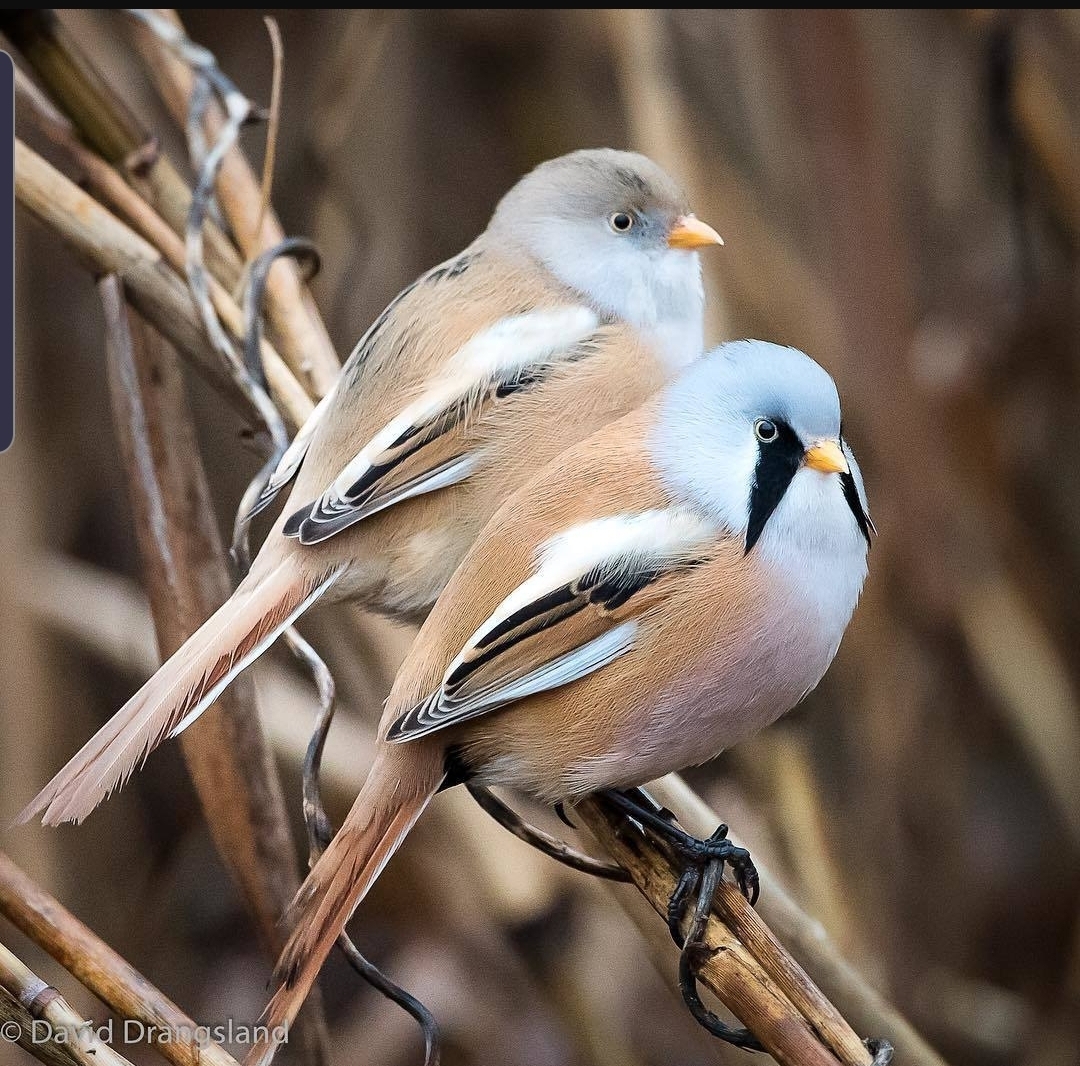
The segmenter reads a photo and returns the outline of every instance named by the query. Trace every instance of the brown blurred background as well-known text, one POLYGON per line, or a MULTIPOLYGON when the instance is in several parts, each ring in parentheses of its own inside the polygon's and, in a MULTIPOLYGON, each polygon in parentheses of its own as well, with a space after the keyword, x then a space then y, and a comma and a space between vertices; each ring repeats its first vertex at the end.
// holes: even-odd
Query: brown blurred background
MULTIPOLYGON (((420 271, 463 247, 484 225, 498 196, 534 163, 580 146, 632 147, 650 153, 689 185, 697 211, 724 235, 728 247, 708 257, 711 341, 751 335, 804 347, 836 376, 879 530, 866 593, 833 669, 814 695, 779 725, 689 778, 870 977, 954 1064, 1061 1066, 1080 1061, 1080 308, 1080 17, 1070 13, 912 12, 283 12, 284 101, 274 200, 287 232, 313 237, 324 259, 314 290, 342 359, 379 309, 420 271)), ((153 646, 104 380, 100 305, 90 278, 52 236, 21 213, 17 218, 17 409, 15 446, 0 458, 0 549, 5 627, 0 649, 0 822, 9 818, 144 678, 153 646)), ((469 847, 452 846, 433 828, 416 833, 353 924, 360 945, 438 1014, 453 1064, 642 1066, 750 1061, 715 1044, 693 1024, 607 890, 536 856, 461 803, 469 847)), ((4 831, 2 846, 196 1018, 255 1020, 269 969, 209 838, 174 744, 81 829, 4 831)), ((304 626, 332 663, 353 717, 332 740, 327 785, 339 815, 364 772, 362 742, 409 633, 372 621, 364 649, 340 638, 329 610, 304 626)), ((417 1064, 422 1051, 413 1025, 333 959, 324 979, 335 1064, 417 1064)), ((255 101, 269 100, 270 51, 260 12, 185 12, 186 26, 255 101)), ((238 420, 200 381, 189 388, 223 531, 258 460, 237 441, 238 420)), ((64 16, 178 160, 187 158, 180 137, 128 56, 131 29, 118 14, 64 16)), ((300 821, 297 758, 314 701, 297 679, 294 701, 262 700, 280 749, 291 813, 300 821)), ((51 980, 61 978, 23 939, 10 939, 51 980)), ((264 133, 255 129, 243 143, 260 160, 264 133)), ((24 1061, 22 1051, 0 1043, 0 1063, 24 1061)), ((89 1016, 104 1018, 100 1006, 71 994, 89 1016)))

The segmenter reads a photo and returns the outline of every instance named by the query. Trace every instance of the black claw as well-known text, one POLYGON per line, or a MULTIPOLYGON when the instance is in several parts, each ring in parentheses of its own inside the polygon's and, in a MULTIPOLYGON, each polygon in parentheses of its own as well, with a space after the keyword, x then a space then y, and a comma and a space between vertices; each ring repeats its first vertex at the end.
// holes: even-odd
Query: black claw
POLYGON ((667 921, 670 933, 675 944, 681 949, 685 946, 685 939, 681 930, 682 923, 686 913, 687 902, 691 894, 698 888, 700 880, 700 872, 694 865, 687 865, 684 869, 677 885, 669 900, 667 910, 667 921))
POLYGON ((561 800, 554 805, 554 810, 561 821, 570 828, 575 830, 579 827, 575 825, 566 812, 565 805, 561 800))
POLYGON ((692 922, 680 955, 679 968, 679 984, 684 1001, 696 1021, 714 1036, 743 1049, 753 1051, 764 1050, 760 1042, 748 1029, 730 1027, 704 1004, 697 989, 697 969, 712 956, 713 951, 703 940, 713 896, 722 876, 723 859, 714 859, 707 864, 703 873, 692 922))
POLYGON ((760 881, 758 873, 750 855, 746 849, 736 848, 728 860, 731 866, 740 890, 751 906, 755 905, 759 897, 760 891, 760 881))
POLYGON ((756 903, 760 892, 760 880, 748 850, 735 845, 727 839, 728 827, 722 823, 705 841, 694 837, 675 824, 670 812, 658 805, 639 788, 624 792, 610 790, 603 794, 645 830, 649 830, 666 841, 687 860, 699 866, 714 860, 722 860, 731 864, 741 891, 752 905, 756 903))
POLYGON ((748 851, 731 843, 727 838, 728 827, 722 824, 707 840, 696 840, 692 838, 690 843, 677 842, 674 847, 691 862, 699 864, 714 861, 730 864, 734 877, 742 893, 752 906, 756 903, 760 892, 760 880, 756 868, 748 851))

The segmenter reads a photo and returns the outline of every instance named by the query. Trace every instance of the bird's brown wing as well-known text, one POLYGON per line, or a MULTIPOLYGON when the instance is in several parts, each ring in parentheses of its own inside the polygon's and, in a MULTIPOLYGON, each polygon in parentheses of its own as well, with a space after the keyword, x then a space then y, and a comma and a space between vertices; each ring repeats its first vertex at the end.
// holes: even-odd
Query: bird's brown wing
POLYGON ((471 247, 426 272, 396 295, 380 313, 358 342, 333 387, 316 406, 279 461, 262 492, 247 515, 249 521, 265 509, 296 476, 302 467, 316 430, 332 405, 337 391, 355 383, 399 307, 413 294, 441 283, 459 278, 477 260, 479 252, 471 247))
POLYGON ((566 578, 563 559, 541 563, 536 573, 507 597, 472 637, 450 665, 438 690, 392 722, 387 734, 389 742, 406 742, 493 711, 517 700, 570 683, 607 665, 633 648, 640 615, 666 594, 665 587, 677 574, 708 559, 716 532, 705 522, 674 509, 639 516, 625 515, 580 526, 566 532, 584 543, 589 538, 611 533, 611 551, 587 559, 579 572, 566 578), (628 526, 641 517, 651 524, 646 536, 622 537, 618 522, 628 526))
POLYGON ((591 356, 597 349, 598 316, 585 306, 568 302, 560 306, 545 306, 495 319, 468 339, 424 385, 418 396, 403 406, 390 421, 373 435, 316 500, 294 513, 283 528, 287 536, 297 536, 302 544, 320 543, 359 521, 406 499, 455 484, 470 475, 484 457, 468 437, 469 425, 499 402, 536 385, 559 367, 591 356))

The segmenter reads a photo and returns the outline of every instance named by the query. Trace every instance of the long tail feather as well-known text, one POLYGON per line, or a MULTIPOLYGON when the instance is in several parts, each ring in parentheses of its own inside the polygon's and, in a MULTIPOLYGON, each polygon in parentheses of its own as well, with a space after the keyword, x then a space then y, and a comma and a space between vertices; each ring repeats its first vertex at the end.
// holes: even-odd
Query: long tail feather
POLYGON ((282 563, 268 573, 249 575, 229 600, 165 662, 148 682, 101 728, 19 815, 17 822, 26 822, 40 813, 45 825, 82 821, 102 801, 122 785, 164 739, 175 736, 198 718, 244 668, 265 651, 282 631, 312 605, 337 577, 339 570, 302 578, 291 564, 282 563))
POLYGON ((375 765, 339 832, 309 874, 283 920, 294 930, 275 968, 275 978, 279 985, 259 1022, 266 1036, 252 1048, 243 1066, 268 1066, 314 983, 325 960, 351 916, 436 793, 444 775, 437 761, 426 767, 421 764, 424 756, 414 747, 404 761, 396 751, 387 757, 385 751, 375 765))

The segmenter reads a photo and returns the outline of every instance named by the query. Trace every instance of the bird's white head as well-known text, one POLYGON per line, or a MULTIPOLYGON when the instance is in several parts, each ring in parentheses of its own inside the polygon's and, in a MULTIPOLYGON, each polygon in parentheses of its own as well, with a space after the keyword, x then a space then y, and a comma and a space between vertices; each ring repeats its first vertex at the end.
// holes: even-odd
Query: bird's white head
POLYGON ((841 568, 861 587, 872 530, 863 478, 850 448, 843 438, 840 403, 834 381, 820 365, 797 349, 751 340, 727 343, 709 353, 666 390, 652 446, 654 459, 674 497, 707 513, 727 531, 742 540, 746 554, 753 551, 796 572, 821 565, 834 573, 841 568))
POLYGON ((678 367, 701 355, 704 298, 698 248, 724 243, 716 232, 693 215, 684 192, 668 174, 644 155, 609 149, 580 150, 541 164, 517 183, 499 203, 487 232, 499 244, 519 249, 584 298, 597 312, 629 323, 654 336, 669 363, 678 367))

